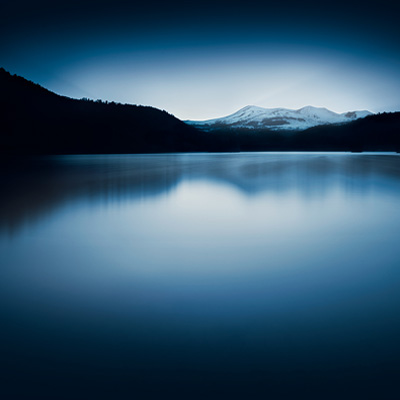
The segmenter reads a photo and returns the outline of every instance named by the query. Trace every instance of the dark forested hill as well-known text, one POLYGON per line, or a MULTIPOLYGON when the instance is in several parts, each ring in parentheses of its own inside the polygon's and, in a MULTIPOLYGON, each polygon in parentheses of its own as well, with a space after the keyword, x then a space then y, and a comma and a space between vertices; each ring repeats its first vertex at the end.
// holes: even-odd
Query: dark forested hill
POLYGON ((374 115, 345 124, 320 126, 301 131, 274 131, 250 129, 216 129, 211 132, 202 132, 186 124, 164 111, 149 107, 111 103, 87 100, 77 100, 57 95, 23 78, 13 75, 0 68, 0 154, 32 154, 133 153, 203 151, 394 151, 400 152, 400 112, 374 115))
POLYGON ((197 130, 191 127, 164 111, 149 107, 111 103, 87 100, 77 100, 57 95, 23 78, 10 74, 0 67, 0 152, 12 154, 87 153, 127 153, 189 151, 198 149, 197 130))
POLYGON ((342 125, 328 125, 311 128, 297 134, 293 141, 292 145, 299 150, 321 150, 368 151, 400 151, 400 112, 394 113, 384 113, 376 115, 371 115, 361 119, 342 125))
POLYGON ((301 131, 281 131, 261 129, 235 129, 222 127, 209 132, 204 132, 204 137, 207 143, 207 148, 217 151, 223 151, 227 149, 235 151, 395 151, 400 152, 400 112, 394 112, 368 116, 358 120, 343 124, 322 125, 301 131))

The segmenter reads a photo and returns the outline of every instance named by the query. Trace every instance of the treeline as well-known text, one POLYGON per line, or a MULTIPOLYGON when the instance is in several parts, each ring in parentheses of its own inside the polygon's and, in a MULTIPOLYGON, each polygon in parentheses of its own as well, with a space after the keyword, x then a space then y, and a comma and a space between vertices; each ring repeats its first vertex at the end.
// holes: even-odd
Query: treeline
POLYGON ((0 69, 0 152, 12 154, 57 154, 80 153, 135 153, 158 152, 192 151, 198 148, 198 137, 201 133, 166 112, 150 107, 122 104, 84 99, 77 100, 55 94, 38 85, 0 69))
POLYGON ((279 131, 248 129, 219 129, 208 132, 204 132, 208 139, 208 147, 214 147, 215 151, 222 151, 227 148, 236 151, 355 151, 383 151, 400 152, 400 112, 378 114, 344 124, 326 125, 319 126, 300 131, 279 131))
POLYGON ((18 76, 12 75, 0 67, 0 154, 69 154, 183 152, 208 151, 212 152, 247 151, 400 151, 400 113, 387 113, 371 116, 342 125, 330 125, 315 127, 300 132, 245 129, 220 129, 209 132, 201 131, 184 123, 166 112, 150 107, 122 104, 84 99, 78 100, 60 96, 18 76))

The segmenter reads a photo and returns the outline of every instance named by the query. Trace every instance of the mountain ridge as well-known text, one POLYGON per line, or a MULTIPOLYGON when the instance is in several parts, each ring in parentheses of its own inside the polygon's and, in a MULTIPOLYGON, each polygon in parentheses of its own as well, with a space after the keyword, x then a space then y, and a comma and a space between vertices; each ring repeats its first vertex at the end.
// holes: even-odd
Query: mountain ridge
POLYGON ((198 147, 196 136, 199 132, 167 112, 153 107, 85 99, 74 99, 54 93, 45 88, 22 77, 11 74, 0 67, 0 154, 27 154, 138 153, 190 151, 198 147))
POLYGON ((265 108, 252 105, 248 105, 231 114, 223 117, 200 121, 190 120, 183 121, 189 125, 194 126, 200 129, 211 131, 214 129, 223 127, 228 128, 266 129, 275 130, 303 130, 320 125, 345 123, 374 114, 367 110, 348 111, 343 113, 336 113, 324 107, 316 107, 308 105, 298 109, 276 108, 265 108))
MULTIPOLYGON (((318 125, 304 130, 230 128, 223 124, 212 132, 196 129, 164 111, 151 107, 103 102, 85 99, 77 100, 56 94, 21 77, 11 74, 0 67, 0 161, 33 155, 50 154, 110 154, 200 152, 278 151, 400 151, 400 112, 370 115, 341 124, 318 125)), ((316 108, 304 107, 299 115, 313 114, 316 108)), ((329 110, 320 109, 318 113, 330 113, 329 110)))

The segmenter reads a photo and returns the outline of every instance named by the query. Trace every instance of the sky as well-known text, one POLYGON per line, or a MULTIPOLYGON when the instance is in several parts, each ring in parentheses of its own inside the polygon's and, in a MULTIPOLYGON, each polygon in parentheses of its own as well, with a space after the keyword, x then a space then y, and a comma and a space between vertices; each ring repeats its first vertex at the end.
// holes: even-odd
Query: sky
POLYGON ((248 104, 269 108, 279 107, 298 108, 309 105, 326 107, 337 112, 366 109, 375 112, 400 110, 400 3, 392 0, 375 2, 347 1, 325 2, 313 0, 297 1, 205 1, 199 2, 182 1, 70 0, 48 1, 2 0, 0 4, 0 65, 11 73, 20 75, 60 94, 76 98, 85 97, 125 103, 150 105, 167 111, 181 119, 201 120, 229 115, 248 104))

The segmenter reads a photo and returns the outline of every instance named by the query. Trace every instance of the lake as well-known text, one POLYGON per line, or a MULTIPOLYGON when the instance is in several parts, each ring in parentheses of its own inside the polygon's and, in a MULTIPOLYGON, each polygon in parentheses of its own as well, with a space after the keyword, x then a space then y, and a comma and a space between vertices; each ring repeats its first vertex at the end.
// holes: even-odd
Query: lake
POLYGON ((44 157, 1 166, 0 233, 0 352, 1 358, 0 397, 6 399, 295 399, 400 399, 400 156, 395 154, 309 153, 234 153, 222 154, 110 155, 44 157))

